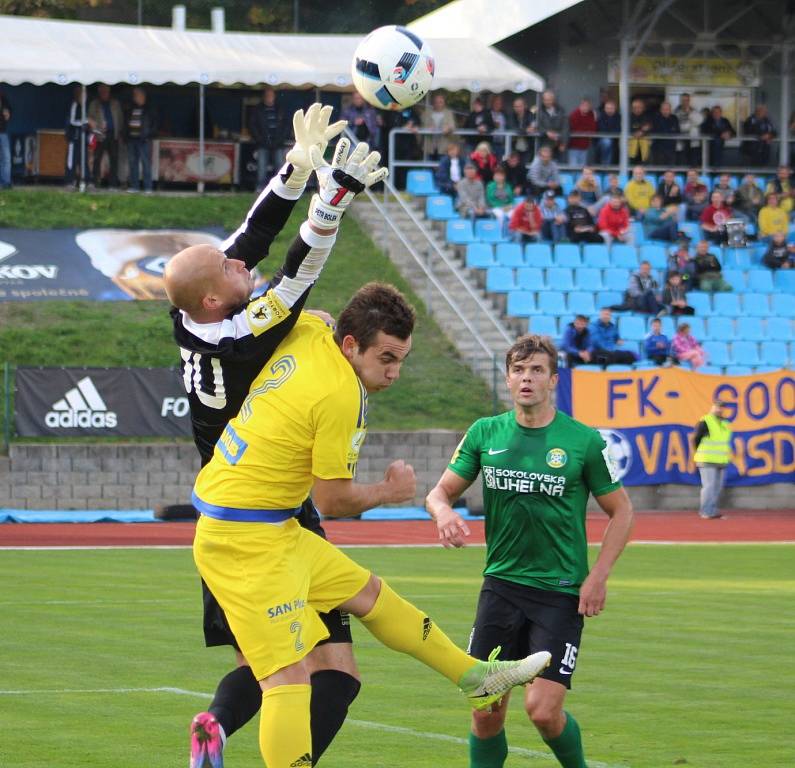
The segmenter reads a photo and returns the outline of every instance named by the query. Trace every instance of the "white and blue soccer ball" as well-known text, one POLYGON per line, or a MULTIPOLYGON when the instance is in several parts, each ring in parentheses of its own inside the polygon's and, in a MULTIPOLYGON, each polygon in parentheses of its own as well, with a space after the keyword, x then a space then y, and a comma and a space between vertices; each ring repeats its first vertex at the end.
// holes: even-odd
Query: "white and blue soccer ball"
POLYGON ((411 106, 423 99, 432 86, 435 66, 433 56, 427 44, 417 35, 405 27, 390 25, 378 28, 372 32, 360 43, 355 52, 352 64, 352 80, 356 89, 368 103, 377 108, 388 110, 400 110, 411 106))
POLYGON ((611 465, 611 473, 617 481, 623 479, 629 471, 632 464, 633 454, 631 443, 624 434, 618 431, 609 429, 599 429, 598 431, 606 443, 607 458, 611 465))

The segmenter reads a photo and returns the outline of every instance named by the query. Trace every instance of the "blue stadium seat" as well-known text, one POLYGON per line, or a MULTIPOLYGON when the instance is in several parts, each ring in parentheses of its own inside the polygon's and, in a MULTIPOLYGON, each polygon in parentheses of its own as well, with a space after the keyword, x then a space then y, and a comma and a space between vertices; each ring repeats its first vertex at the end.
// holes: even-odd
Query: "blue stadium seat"
POLYGON ((581 266, 582 263, 579 244, 564 243, 556 245, 554 249, 554 260, 555 266, 562 267, 568 267, 572 268, 581 266))
POLYGON ((709 316, 713 314, 711 294, 705 292, 695 291, 689 291, 687 294, 687 302, 695 311, 696 315, 703 316, 709 316))
POLYGON ((538 309, 541 314, 546 314, 558 316, 566 314, 567 310, 565 303, 564 292, 557 290, 545 291, 538 294, 538 309))
POLYGON ((736 338, 733 319, 725 316, 714 316, 707 319, 707 333, 703 337, 693 333, 698 338, 703 338, 716 341, 730 342, 736 338))
POLYGON ((640 246, 639 255, 641 261, 649 261, 653 269, 664 270, 667 265, 667 255, 666 248, 661 245, 653 245, 648 244, 640 246))
POLYGON ((476 219, 474 231, 476 239, 483 242, 496 243, 504 242, 507 239, 503 236, 502 229, 502 225, 494 219, 476 219))
POLYGON ((701 239, 701 233, 699 224, 696 222, 687 221, 679 223, 679 230, 689 237, 694 242, 701 239))
MULTIPOLYGON (((760 317, 768 317, 771 313, 769 298, 768 294, 760 293, 746 293, 743 297, 743 309, 746 315, 760 317)), ((790 297, 783 294, 774 294, 774 298, 783 297, 787 298, 793 303, 790 297)), ((793 316, 795 316, 795 309, 793 309, 793 316)))
POLYGON ((487 268, 495 265, 493 253, 491 245, 484 243, 470 243, 466 249, 466 266, 469 268, 487 268))
POLYGON ((767 339, 775 341, 790 341, 795 339, 795 329, 793 329, 793 321, 789 319, 772 316, 768 319, 767 326, 767 339))
POLYGON ((750 269, 752 261, 752 248, 724 248, 721 259, 723 266, 725 267, 741 269, 750 269))
POLYGON ((606 245, 595 243, 588 243, 583 246, 583 264, 588 267, 597 268, 606 268, 610 266, 610 258, 609 251, 606 245))
POLYGON ((784 294, 774 294, 772 297, 772 304, 771 309, 773 317, 782 318, 795 318, 795 303, 790 295, 784 294))
POLYGON ((560 185, 565 196, 569 194, 575 183, 575 179, 573 173, 564 172, 560 172, 559 177, 560 185))
POLYGON ((786 343, 779 341, 763 341, 761 345, 761 350, 760 359, 762 364, 768 366, 775 366, 779 368, 786 367, 791 364, 786 343))
POLYGON ((451 197, 446 195, 433 195, 426 198, 426 207, 425 209, 427 218, 434 221, 446 221, 459 217, 453 205, 453 201, 451 197))
POLYGON ((486 272, 486 288, 487 292, 506 293, 515 289, 514 272, 512 269, 504 267, 489 267, 486 272))
POLYGON ((532 291, 546 290, 546 283, 544 277, 543 270, 536 267, 522 267, 517 270, 517 285, 520 289, 532 291))
POLYGON ((638 315, 626 315, 620 317, 618 321, 618 328, 620 337, 629 341, 642 341, 647 334, 646 323, 645 318, 638 315))
POLYGON ((633 270, 637 269, 638 265, 637 251, 633 246, 622 244, 612 244, 610 251, 610 255, 612 266, 633 270))
POLYGON ((617 364, 611 364, 606 366, 605 370, 609 372, 626 372, 634 370, 633 365, 617 364))
POLYGON ((622 304, 623 294, 621 291, 609 290, 598 291, 596 298, 596 302, 597 308, 600 308, 622 304))
POLYGON ((507 302, 507 314, 512 316, 521 317, 528 317, 536 313, 535 293, 531 291, 514 290, 508 293, 507 302))
POLYGON ((578 290, 597 291, 602 289, 602 274, 600 269, 585 267, 575 269, 574 281, 578 290))
POLYGON ((698 373, 712 375, 722 375, 723 372, 720 366, 704 365, 698 369, 698 373))
POLYGON ((556 196, 555 198, 555 202, 561 210, 565 209, 567 205, 567 201, 565 197, 563 196, 556 196))
POLYGON ((532 243, 525 246, 525 261, 528 266, 535 267, 545 268, 553 266, 552 253, 551 246, 545 243, 532 243))
POLYGON ((558 337, 558 331, 557 318, 545 315, 536 315, 529 320, 528 331, 533 333, 551 337, 554 339, 558 337))
POLYGON ((619 291, 623 294, 627 289, 630 275, 630 270, 621 268, 612 268, 605 271, 604 276, 604 284, 606 289, 615 291, 619 291))
POLYGON ((691 327, 690 332, 696 339, 702 341, 708 338, 706 327, 706 322, 704 318, 700 316, 690 316, 688 317, 679 319, 679 324, 689 323, 691 327))
POLYGON ((774 287, 772 272, 765 270, 761 270, 753 269, 748 274, 748 290, 760 293, 772 293, 776 290, 774 287))
POLYGON ((476 241, 471 221, 467 219, 460 218, 447 221, 446 228, 446 239, 450 244, 461 245, 465 245, 476 241))
POLYGON ((735 341, 732 345, 732 365, 739 365, 754 366, 762 363, 759 357, 759 347, 757 343, 748 341, 735 341))
POLYGON ((416 196, 437 195, 439 191, 434 181, 433 174, 430 170, 416 169, 408 170, 406 190, 409 194, 416 196))
POLYGON ((635 369, 646 369, 659 367, 657 363, 651 360, 647 359, 638 360, 635 364, 635 369))
POLYGON ((763 341, 768 338, 767 332, 763 325, 761 318, 755 317, 741 317, 737 319, 736 332, 736 337, 738 340, 755 341, 763 341))
POLYGON ((549 286, 552 290, 565 291, 573 290, 574 286, 571 268, 563 267, 554 267, 547 270, 547 278, 549 286))
POLYGON ((781 370, 781 366, 765 365, 760 366, 755 366, 754 372, 758 374, 761 373, 777 372, 777 371, 781 370))
MULTIPOLYGON (((734 318, 742 314, 740 307, 739 295, 732 293, 723 292, 721 293, 716 293, 712 296, 714 313, 716 316, 730 317, 734 318)), ((688 294, 688 301, 691 295, 688 294)))
POLYGON ((752 222, 747 222, 745 225, 745 231, 747 235, 752 236, 756 235, 757 231, 756 224, 752 222))
POLYGON ((633 234, 633 240, 636 245, 640 246, 645 243, 645 236, 642 224, 641 222, 636 221, 630 223, 631 230, 633 234))
POLYGON ((795 293, 795 270, 790 269, 788 270, 777 270, 774 277, 774 284, 777 290, 789 293, 795 293))
POLYGON ((750 366, 740 365, 730 365, 726 367, 725 374, 731 376, 739 376, 752 375, 754 369, 750 366))
POLYGON ((732 364, 729 354, 726 342, 710 341, 705 341, 702 346, 707 355, 709 363, 714 366, 726 366, 732 364))
POLYGON ((575 314, 582 314, 589 317, 596 314, 596 307, 594 301, 594 293, 589 291, 573 291, 568 294, 568 304, 569 312, 575 314))
POLYGON ((738 293, 742 293, 745 292, 746 286, 746 272, 740 269, 728 268, 722 270, 722 277, 732 286, 732 290, 738 293))
POLYGON ((496 246, 495 257, 496 261, 500 266, 513 267, 521 267, 525 264, 522 246, 516 243, 500 243, 496 246))
POLYGON ((662 333, 667 336, 670 341, 675 333, 675 324, 673 318, 670 316, 663 316, 661 319, 662 333))

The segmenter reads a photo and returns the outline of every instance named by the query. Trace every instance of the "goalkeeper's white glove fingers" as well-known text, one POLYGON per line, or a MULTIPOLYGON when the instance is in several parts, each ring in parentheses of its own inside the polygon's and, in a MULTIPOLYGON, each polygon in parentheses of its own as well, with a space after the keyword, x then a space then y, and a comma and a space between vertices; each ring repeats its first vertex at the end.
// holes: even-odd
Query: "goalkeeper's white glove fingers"
POLYGON ((288 188, 303 189, 313 169, 310 150, 314 146, 320 153, 321 157, 326 150, 329 140, 340 134, 347 124, 344 120, 329 124, 333 108, 315 102, 306 111, 298 110, 294 113, 293 120, 295 143, 286 156, 288 166, 281 179, 288 188))

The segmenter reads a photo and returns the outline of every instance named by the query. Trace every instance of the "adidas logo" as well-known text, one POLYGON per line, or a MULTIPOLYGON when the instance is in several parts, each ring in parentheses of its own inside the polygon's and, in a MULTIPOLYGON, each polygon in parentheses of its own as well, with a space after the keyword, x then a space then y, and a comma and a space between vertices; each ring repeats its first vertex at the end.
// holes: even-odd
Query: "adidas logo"
POLYGON ((291 768, 300 768, 304 766, 312 766, 312 759, 310 754, 306 753, 295 761, 290 764, 291 768))
POLYGON ((53 404, 52 409, 45 415, 45 424, 51 428, 115 428, 117 424, 117 413, 108 410, 106 405, 96 388, 90 377, 85 377, 77 382, 77 386, 67 391, 63 397, 53 404))

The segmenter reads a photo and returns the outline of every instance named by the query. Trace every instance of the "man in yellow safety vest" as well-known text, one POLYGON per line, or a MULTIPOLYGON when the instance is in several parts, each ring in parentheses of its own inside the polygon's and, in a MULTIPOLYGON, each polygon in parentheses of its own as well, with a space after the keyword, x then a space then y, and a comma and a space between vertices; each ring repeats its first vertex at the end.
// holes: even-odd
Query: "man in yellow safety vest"
POLYGON ((732 431, 726 416, 724 404, 720 401, 715 400, 708 414, 696 426, 694 436, 695 453, 694 460, 699 470, 702 486, 700 496, 700 517, 707 519, 719 519, 724 516, 719 512, 717 504, 724 480, 725 472, 731 457, 731 445, 732 431))

